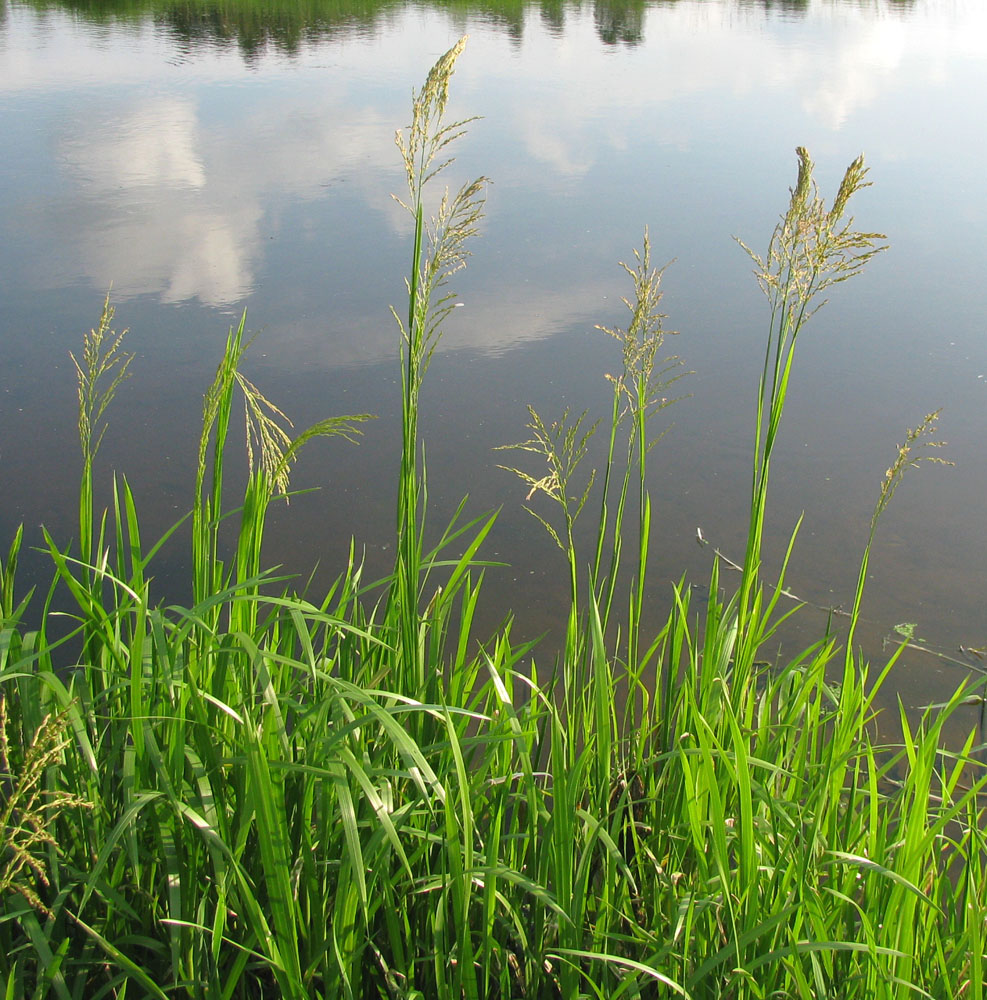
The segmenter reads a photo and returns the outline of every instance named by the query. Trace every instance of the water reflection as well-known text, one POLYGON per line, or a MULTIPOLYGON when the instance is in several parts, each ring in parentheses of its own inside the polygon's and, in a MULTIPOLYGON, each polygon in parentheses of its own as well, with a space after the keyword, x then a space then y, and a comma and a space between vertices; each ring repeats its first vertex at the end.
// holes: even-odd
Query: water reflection
MULTIPOLYGON (((41 12, 63 10, 94 24, 142 23, 149 18, 166 30, 181 51, 203 46, 236 46, 247 63, 257 60, 270 46, 291 56, 316 39, 342 36, 373 37, 382 24, 406 7, 403 0, 312 0, 308 3, 274 2, 260 8, 233 0, 201 0, 195 3, 177 3, 165 0, 17 0, 41 12)), ((590 9, 600 41, 607 45, 636 45, 644 39, 645 20, 648 9, 688 6, 690 0, 486 0, 460 0, 453 6, 440 0, 430 0, 436 10, 450 12, 463 23, 474 21, 497 27, 518 41, 524 36, 528 11, 538 11, 541 23, 556 33, 563 31, 567 17, 590 9)), ((738 6, 771 14, 804 17, 818 0, 736 0, 738 6)), ((910 10, 916 0, 879 0, 878 6, 894 11, 910 10)), ((873 0, 834 0, 836 4, 865 6, 874 10, 873 0)))
POLYGON ((604 44, 611 45, 619 43, 633 45, 642 41, 644 36, 644 13, 647 5, 641 0, 618 0, 609 3, 595 2, 593 6, 594 21, 601 40, 604 44))
MULTIPOLYGON (((735 556, 746 493, 750 393, 757 381, 763 312, 731 233, 762 247, 792 178, 794 145, 806 144, 816 156, 824 189, 863 148, 877 185, 860 200, 860 222, 891 234, 892 253, 822 315, 806 343, 774 499, 781 530, 808 512, 791 587, 819 604, 838 603, 853 582, 854 526, 865 525, 894 436, 946 401, 943 429, 961 466, 949 480, 907 487, 892 513, 879 617, 941 621, 944 633, 981 622, 976 546, 983 506, 983 330, 978 267, 987 253, 987 210, 980 181, 987 51, 987 12, 976 3, 819 0, 800 5, 735 0, 437 5, 327 3, 271 5, 263 17, 245 5, 0 3, 0 123, 7 141, 0 167, 0 326, 6 517, 53 519, 71 488, 51 484, 71 466, 72 383, 64 361, 110 286, 139 358, 131 411, 122 398, 104 455, 138 481, 159 484, 156 454, 178 455, 176 441, 194 441, 201 396, 229 321, 248 305, 259 383, 302 425, 335 412, 380 412, 357 457, 312 469, 310 483, 334 484, 304 530, 276 539, 301 573, 312 554, 307 538, 388 538, 394 425, 387 423, 396 341, 386 304, 401 299, 409 219, 387 196, 403 186, 392 131, 407 120, 409 95, 430 61, 466 28, 474 35, 453 87, 454 113, 480 114, 450 182, 480 173, 494 177, 475 260, 453 283, 460 300, 434 370, 433 498, 454 508, 466 483, 486 505, 505 504, 498 551, 519 566, 535 551, 511 483, 493 470, 490 447, 519 437, 528 400, 549 413, 595 405, 609 361, 595 353, 593 324, 623 322, 619 269, 648 222, 658 259, 680 258, 668 275, 670 325, 685 331, 676 348, 699 373, 660 463, 663 580, 688 568, 702 580, 696 525, 735 556), (930 509, 951 512, 928 526, 930 509), (65 398, 57 412, 45 393, 65 398)), ((159 527, 181 513, 189 470, 171 471, 159 527)), ((549 618, 553 569, 537 570, 537 593, 509 597, 549 618)), ((292 505, 291 518, 302 517, 311 498, 292 505)))
POLYGON ((96 288, 114 285, 117 295, 154 294, 165 304, 194 298, 211 307, 242 302, 253 290, 258 261, 277 222, 271 219, 272 202, 289 199, 301 202, 324 197, 330 184, 355 163, 383 168, 391 127, 368 114, 360 126, 338 125, 333 98, 309 94, 302 106, 265 96, 234 106, 221 123, 209 122, 194 96, 132 98, 125 94, 90 110, 83 120, 69 120, 56 144, 72 199, 81 212, 66 213, 64 204, 53 203, 45 214, 49 239, 77 242, 77 259, 96 288))
MULTIPOLYGON (((98 289, 114 285, 117 295, 155 294, 165 304, 195 299, 214 308, 234 305, 252 294, 271 239, 281 238, 278 205, 317 203, 334 183, 344 181, 393 233, 402 234, 403 221, 380 196, 397 179, 390 136, 402 113, 395 93, 348 80, 345 72, 305 71, 305 88, 272 88, 279 71, 270 59, 245 72, 243 64, 199 53, 190 84, 137 53, 142 46, 162 52, 160 37, 94 39, 81 29, 60 27, 50 45, 37 40, 30 25, 22 25, 33 44, 8 46, 15 56, 0 76, 0 93, 35 94, 39 89, 81 87, 79 112, 51 122, 62 193, 36 214, 14 212, 6 221, 34 245, 42 241, 76 250, 60 272, 57 256, 45 267, 52 279, 70 283, 83 277, 98 289), (220 95, 216 86, 237 85, 220 95)), ((583 185, 611 155, 624 156, 639 143, 642 125, 658 132, 659 141, 686 150, 693 144, 697 122, 689 110, 707 94, 748 100, 767 70, 772 91, 800 94, 802 113, 834 132, 858 111, 878 102, 915 51, 917 40, 900 19, 872 18, 840 28, 826 47, 792 47, 783 36, 764 31, 761 21, 725 18, 723 4, 682 4, 683 15, 663 24, 659 58, 633 72, 615 74, 604 52, 585 43, 576 30, 550 58, 514 61, 496 94, 477 101, 527 159, 549 169, 533 171, 515 159, 483 165, 503 185, 583 185), (529 100, 531 93, 552 93, 552 101, 529 100)), ((297 54, 304 40, 393 14, 392 6, 320 5, 308 20, 295 5, 275 7, 263 18, 240 5, 191 7, 154 4, 154 17, 189 42, 207 38, 266 39, 297 54)), ((595 32, 607 43, 640 41, 649 4, 623 2, 591 5, 595 32)), ((496 47, 485 46, 472 53, 466 72, 476 81, 503 76, 496 47)), ((122 15, 118 4, 59 5, 102 23, 122 15)), ((495 324, 489 346, 518 341, 518 322, 495 324)), ((579 4, 539 9, 556 26, 579 15, 579 4)), ((549 329, 524 317, 531 336, 543 335, 582 315, 586 300, 549 329)), ((936 58, 925 46, 926 73, 936 73, 936 58)), ((475 84, 461 98, 473 103, 475 84)), ((539 313, 559 305, 548 298, 539 313)), ((32 5, 49 12, 54 4, 32 5)))

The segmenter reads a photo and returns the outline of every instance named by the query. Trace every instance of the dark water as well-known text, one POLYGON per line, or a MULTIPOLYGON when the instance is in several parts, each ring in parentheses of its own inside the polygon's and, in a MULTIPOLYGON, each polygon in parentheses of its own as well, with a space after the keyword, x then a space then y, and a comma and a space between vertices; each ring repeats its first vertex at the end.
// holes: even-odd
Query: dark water
MULTIPOLYGON (((923 468, 908 476, 878 531, 862 638, 875 656, 895 624, 912 621, 929 645, 962 660, 958 647, 984 646, 985 469, 987 197, 983 180, 987 131, 987 9, 977 0, 525 4, 197 5, 27 4, 0 4, 0 444, 0 539, 23 521, 34 544, 42 521, 66 542, 73 532, 78 461, 71 349, 77 349, 112 284, 118 329, 129 325, 134 374, 118 395, 100 460, 104 484, 116 468, 135 485, 148 538, 189 509, 201 402, 229 327, 245 307, 257 338, 246 371, 301 426, 333 413, 376 412, 360 446, 316 442, 300 463, 294 485, 322 487, 277 514, 270 538, 270 560, 324 582, 338 570, 353 535, 374 569, 388 566, 398 445, 397 333, 387 305, 400 302, 409 248, 408 220, 389 196, 404 184, 392 133, 409 119, 410 95, 436 57, 465 31, 472 36, 453 81, 452 115, 482 115, 459 148, 450 184, 481 173, 494 180, 471 266, 454 281, 459 302, 428 380, 423 420, 436 525, 470 492, 470 511, 504 507, 488 555, 512 564, 489 575, 487 620, 515 608, 527 633, 555 627, 565 576, 559 554, 521 507, 523 493, 491 448, 523 438, 527 402, 550 418, 566 407, 603 412, 615 348, 593 326, 621 324, 626 281, 619 268, 649 226, 656 259, 669 260, 664 307, 678 336, 669 345, 695 373, 651 462, 657 531, 652 577, 656 615, 683 570, 703 582, 711 556, 695 543, 696 528, 728 555, 741 559, 754 399, 766 326, 766 306, 733 235, 763 250, 795 175, 795 146, 811 150, 823 194, 831 197, 846 165, 863 150, 874 182, 855 206, 860 226, 887 233, 892 249, 833 297, 806 330, 774 471, 770 557, 777 560, 799 513, 806 512, 788 586, 821 608, 849 603, 880 480, 906 430, 938 406, 954 469, 923 468)), ((933 657, 908 653, 898 686, 912 701, 937 694, 960 675, 933 657)), ((186 553, 173 545, 159 569, 163 588, 179 586, 186 553)), ((23 583, 39 570, 28 558, 23 583)))

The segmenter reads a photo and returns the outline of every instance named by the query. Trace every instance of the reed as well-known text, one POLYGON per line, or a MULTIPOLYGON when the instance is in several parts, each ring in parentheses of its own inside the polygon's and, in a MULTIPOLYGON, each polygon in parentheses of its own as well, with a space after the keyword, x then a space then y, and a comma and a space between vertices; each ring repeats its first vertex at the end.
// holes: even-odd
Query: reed
POLYGON ((891 465, 877 500, 845 648, 832 633, 779 663, 771 639, 792 610, 779 607, 787 557, 766 584, 761 560, 770 465, 800 333, 817 294, 863 267, 878 241, 846 223, 846 207, 865 176, 856 160, 830 210, 817 199, 804 150, 789 208, 758 270, 773 311, 756 413, 750 537, 739 589, 725 593, 714 559, 706 608, 698 608, 685 580, 673 588, 669 616, 649 635, 644 583, 654 538, 647 462, 683 367, 669 355, 649 235, 629 266, 628 328, 605 330, 620 347, 601 475, 586 469, 591 416, 531 417, 515 469, 570 578, 570 616, 557 664, 513 634, 511 620, 480 642, 473 627, 488 567, 481 552, 494 515, 467 516, 465 500, 450 525, 431 527, 417 405, 451 300, 446 283, 465 262, 482 206, 482 180, 443 197, 428 224, 431 184, 467 123, 445 124, 446 94, 462 41, 439 61, 415 100, 411 129, 399 138, 414 228, 407 308, 400 313, 404 402, 394 570, 369 583, 355 554, 317 602, 262 568, 265 512, 290 494, 289 472, 304 442, 319 434, 356 435, 364 415, 329 419, 296 436, 283 412, 241 373, 246 321, 231 331, 206 399, 192 507, 192 606, 165 604, 149 569, 174 532, 146 545, 127 480, 114 478, 111 507, 97 519, 90 508, 100 421, 126 366, 89 339, 79 374, 82 466, 79 543, 65 550, 45 535, 54 578, 37 617, 16 583, 20 531, 0 565, 0 988, 6 998, 554 998, 983 997, 985 893, 984 770, 975 732, 949 744, 944 734, 982 694, 969 683, 917 717, 901 710, 899 742, 878 735, 875 704, 904 647, 872 666, 851 645, 877 521, 909 466, 932 457, 934 414, 909 433, 891 465), (236 396, 245 408, 248 483, 231 510, 225 473, 236 396), (573 524, 598 510, 595 541, 579 552, 573 524), (48 638, 56 598, 71 609, 68 636, 48 638), (237 539, 232 562, 221 559, 220 526, 237 539))

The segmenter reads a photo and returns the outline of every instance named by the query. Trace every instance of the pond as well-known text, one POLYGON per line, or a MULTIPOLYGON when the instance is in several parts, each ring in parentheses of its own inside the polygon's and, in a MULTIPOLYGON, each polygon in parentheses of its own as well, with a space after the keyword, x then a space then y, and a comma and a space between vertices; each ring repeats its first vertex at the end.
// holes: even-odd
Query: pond
MULTIPOLYGON (((565 409, 603 414, 617 347, 595 326, 623 324, 627 262, 648 228, 655 260, 671 262, 663 278, 670 347, 691 374, 675 386, 687 397, 663 413, 671 428, 650 458, 656 531, 651 579, 656 621, 681 573, 706 581, 713 547, 742 559, 755 400, 769 313, 736 236, 763 253, 795 177, 797 145, 810 149, 823 196, 832 197, 847 164, 863 151, 872 183, 854 207, 860 227, 887 234, 889 248, 856 280, 839 286, 805 331, 773 472, 768 569, 775 570, 799 515, 805 514, 787 586, 820 610, 848 605, 882 479, 907 431, 940 406, 939 433, 955 466, 911 471, 879 527, 860 637, 873 656, 903 622, 938 656, 908 650, 897 686, 912 703, 939 693, 980 660, 960 650, 984 646, 987 360, 983 268, 987 258, 987 8, 977 0, 679 0, 675 2, 382 2, 0 2, 0 347, 0 543, 24 521, 29 544, 39 544, 42 522, 65 544, 73 536, 79 464, 72 361, 109 288, 134 366, 111 409, 97 474, 105 491, 115 469, 135 486, 145 539, 156 537, 190 508, 201 405, 228 330, 244 311, 256 337, 244 370, 301 427, 332 414, 374 412, 359 445, 316 441, 302 457, 292 485, 303 490, 271 525, 266 559, 323 587, 343 565, 352 537, 373 573, 391 561, 400 423, 398 332, 388 306, 400 304, 410 253, 410 220, 392 198, 405 184, 393 132, 409 120, 411 94, 435 59, 465 32, 471 36, 453 81, 450 113, 473 121, 447 177, 451 185, 480 174, 492 179, 470 266, 453 280, 457 303, 426 383, 423 417, 433 524, 438 531, 468 492, 468 511, 502 508, 486 557, 508 564, 488 571, 489 626, 512 608, 525 634, 557 629, 566 579, 563 557, 523 507, 524 491, 493 447, 523 439, 529 402, 550 420, 565 409)), ((161 553, 160 597, 179 600, 189 564, 181 536, 161 553)), ((26 556, 21 585, 44 584, 42 564, 26 556)))

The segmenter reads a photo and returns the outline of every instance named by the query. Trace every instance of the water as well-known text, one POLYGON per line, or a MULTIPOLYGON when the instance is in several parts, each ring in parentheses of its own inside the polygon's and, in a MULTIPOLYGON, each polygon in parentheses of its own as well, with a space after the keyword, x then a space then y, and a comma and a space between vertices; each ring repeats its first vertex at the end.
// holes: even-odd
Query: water
MULTIPOLYGON (((95 322, 108 287, 137 360, 112 409, 99 469, 126 473, 137 493, 148 539, 189 510, 201 403, 229 328, 245 307, 256 339, 245 370, 301 427, 330 414, 375 412, 360 447, 319 441, 302 458, 294 484, 322 489, 296 498, 273 522, 268 559, 324 583, 339 569, 353 535, 373 570, 389 563, 398 447, 397 333, 387 305, 400 302, 409 252, 409 219, 389 195, 404 185, 393 133, 409 119, 410 95, 434 60, 465 31, 472 35, 453 82, 451 115, 476 116, 448 182, 490 176, 486 218, 468 270, 455 278, 457 308, 429 377, 423 418, 436 527, 469 491, 471 512, 504 507, 487 555, 511 564, 489 574, 487 622, 514 608, 526 633, 556 628, 566 573, 558 552, 522 508, 523 488, 496 465, 508 458, 492 447, 524 438, 528 402, 550 419, 567 406, 603 413, 616 349, 594 326, 621 324, 627 282, 619 268, 649 227, 656 259, 673 261, 664 278, 672 348, 695 374, 680 385, 692 395, 670 411, 675 427, 651 457, 657 530, 652 599, 658 616, 672 578, 706 579, 711 552, 695 544, 696 528, 730 557, 741 559, 754 399, 766 325, 766 308, 734 235, 763 250, 795 175, 795 146, 811 150, 824 196, 831 197, 847 164, 863 150, 874 182, 855 205, 859 225, 888 234, 891 247, 857 281, 840 287, 806 330, 774 471, 769 556, 777 561, 800 512, 806 514, 788 586, 821 608, 848 604, 880 481, 907 429, 942 405, 940 429, 956 467, 911 473, 880 526, 861 636, 875 656, 895 624, 912 621, 929 645, 962 660, 958 646, 983 646, 986 361, 982 269, 987 257, 987 200, 981 178, 987 140, 987 10, 976 0, 587 4, 321 7, 304 23, 293 4, 255 16, 148 2, 145 14, 115 15, 114 7, 10 2, 0 7, 0 347, 0 539, 22 521, 34 545, 42 522, 63 542, 73 535, 77 458, 72 350, 95 322)), ((898 686, 912 701, 938 694, 959 676, 938 659, 908 653, 898 686)), ((176 543, 158 568, 162 589, 177 588, 188 559, 176 543)), ((27 558, 22 584, 43 581, 39 562, 27 558)))

